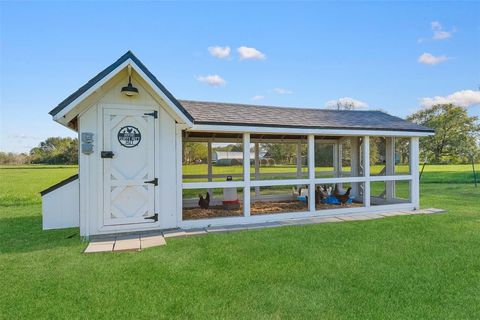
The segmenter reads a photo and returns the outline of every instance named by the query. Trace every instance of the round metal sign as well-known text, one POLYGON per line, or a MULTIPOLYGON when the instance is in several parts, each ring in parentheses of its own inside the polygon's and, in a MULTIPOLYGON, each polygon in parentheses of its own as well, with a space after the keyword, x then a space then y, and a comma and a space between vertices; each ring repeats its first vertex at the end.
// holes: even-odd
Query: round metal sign
POLYGON ((141 139, 141 134, 137 127, 131 126, 123 126, 119 131, 117 136, 118 138, 119 143, 123 146, 127 148, 131 148, 135 147, 140 143, 141 139))

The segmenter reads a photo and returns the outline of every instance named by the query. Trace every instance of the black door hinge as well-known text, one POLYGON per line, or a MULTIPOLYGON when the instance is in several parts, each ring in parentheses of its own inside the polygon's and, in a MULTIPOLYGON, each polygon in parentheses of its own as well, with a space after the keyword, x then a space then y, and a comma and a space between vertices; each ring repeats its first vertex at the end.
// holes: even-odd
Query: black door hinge
POLYGON ((144 182, 144 183, 153 184, 155 185, 153 186, 158 186, 158 178, 154 178, 153 180, 145 181, 144 182))
POLYGON ((154 215, 149 217, 145 217, 144 219, 147 219, 152 220, 156 222, 158 221, 158 215, 157 213, 155 214, 154 215))
POLYGON ((150 113, 144 113, 144 115, 151 116, 153 116, 156 120, 158 117, 158 112, 156 111, 154 111, 150 113))

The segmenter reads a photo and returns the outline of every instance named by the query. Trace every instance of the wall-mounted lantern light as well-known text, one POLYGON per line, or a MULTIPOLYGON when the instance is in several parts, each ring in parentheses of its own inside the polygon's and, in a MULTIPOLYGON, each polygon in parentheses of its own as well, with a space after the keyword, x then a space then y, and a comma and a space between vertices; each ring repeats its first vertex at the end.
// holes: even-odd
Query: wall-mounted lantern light
POLYGON ((138 88, 134 87, 131 82, 131 67, 132 66, 128 65, 128 69, 129 81, 127 86, 123 87, 122 87, 121 91, 124 95, 129 97, 136 96, 139 94, 138 88))

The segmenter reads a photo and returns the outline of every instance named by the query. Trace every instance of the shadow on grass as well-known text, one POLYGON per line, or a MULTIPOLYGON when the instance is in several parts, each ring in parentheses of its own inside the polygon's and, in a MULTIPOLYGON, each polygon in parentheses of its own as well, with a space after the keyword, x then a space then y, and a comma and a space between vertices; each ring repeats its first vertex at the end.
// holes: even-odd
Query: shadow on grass
POLYGON ((36 251, 54 249, 61 247, 77 247, 83 243, 80 238, 79 233, 79 228, 72 228, 57 230, 42 230, 42 219, 38 216, 31 216, 29 217, 24 217, 4 218, 0 220, 0 232, 1 236, 0 243, 0 254, 11 253, 31 252, 36 251))

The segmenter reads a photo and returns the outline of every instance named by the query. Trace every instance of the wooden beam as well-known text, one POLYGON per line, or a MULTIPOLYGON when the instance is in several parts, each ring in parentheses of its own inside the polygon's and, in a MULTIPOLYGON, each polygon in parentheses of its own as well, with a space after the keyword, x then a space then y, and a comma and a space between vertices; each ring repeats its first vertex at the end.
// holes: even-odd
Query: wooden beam
MULTIPOLYGON (((255 158, 254 162, 255 168, 255 180, 259 180, 260 178, 260 158, 259 160, 260 147, 258 142, 255 142, 255 158)), ((258 187, 255 187, 255 195, 257 198, 260 194, 260 187, 256 186, 258 187)))
POLYGON ((364 192, 364 206, 366 207, 370 207, 370 192, 371 194, 370 185, 370 143, 369 136, 364 136, 363 139, 363 153, 364 175, 365 179, 364 192))
POLYGON ((309 187, 309 196, 308 207, 310 212, 314 212, 316 211, 315 202, 315 142, 314 135, 308 135, 308 165, 309 187))
POLYGON ((183 210, 183 187, 182 182, 183 162, 184 150, 183 152, 182 133, 181 127, 177 125, 176 128, 175 138, 176 154, 176 174, 177 172, 176 181, 176 206, 177 226, 182 222, 183 218, 182 214, 183 210))
MULTIPOLYGON (((209 142, 207 142, 207 177, 209 182, 213 181, 212 178, 212 155, 212 144, 209 140, 209 142)), ((213 189, 208 189, 210 196, 213 200, 214 195, 213 193, 213 189)))
POLYGON ((419 178, 419 137, 411 137, 410 142, 410 167, 412 179, 410 183, 410 199, 415 209, 420 209, 420 201, 419 178))
POLYGON ((244 207, 244 216, 249 218, 250 214, 250 133, 243 133, 243 158, 244 190, 243 195, 244 193, 243 209, 244 207))

